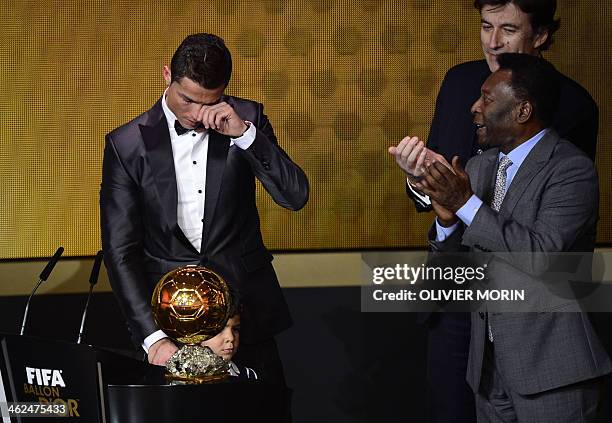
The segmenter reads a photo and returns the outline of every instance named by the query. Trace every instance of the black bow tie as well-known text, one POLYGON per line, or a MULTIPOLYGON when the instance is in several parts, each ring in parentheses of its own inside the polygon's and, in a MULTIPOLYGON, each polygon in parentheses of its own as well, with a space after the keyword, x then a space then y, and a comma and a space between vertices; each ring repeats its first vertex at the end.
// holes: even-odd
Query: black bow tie
POLYGON ((176 119, 175 122, 174 126, 176 133, 180 136, 192 130, 193 129, 188 129, 184 127, 179 123, 178 119, 176 119))

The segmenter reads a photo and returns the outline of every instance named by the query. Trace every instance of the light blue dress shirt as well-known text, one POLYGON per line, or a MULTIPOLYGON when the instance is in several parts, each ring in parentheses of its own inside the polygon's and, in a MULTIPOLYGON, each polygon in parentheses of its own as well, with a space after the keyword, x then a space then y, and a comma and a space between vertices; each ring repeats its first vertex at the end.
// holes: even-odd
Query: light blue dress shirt
MULTIPOLYGON (((508 157, 513 164, 506 169, 506 182, 505 193, 509 188, 513 179, 525 159, 530 152, 546 133, 548 129, 544 129, 508 153, 508 157)), ((474 194, 468 200, 456 213, 457 217, 468 227, 484 202, 474 194)), ((451 235, 458 226, 459 222, 449 227, 442 227, 436 217, 436 241, 443 241, 451 235)), ((501 151, 498 157, 498 163, 504 155, 501 151)))

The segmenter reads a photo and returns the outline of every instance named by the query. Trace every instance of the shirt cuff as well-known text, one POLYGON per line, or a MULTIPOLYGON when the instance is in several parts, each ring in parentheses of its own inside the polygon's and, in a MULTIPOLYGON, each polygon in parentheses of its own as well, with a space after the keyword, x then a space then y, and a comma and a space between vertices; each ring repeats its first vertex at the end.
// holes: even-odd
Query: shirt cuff
POLYGON ((456 213, 457 217, 462 221, 468 226, 472 223, 473 219, 483 203, 474 193, 469 199, 456 213))
POLYGON ((142 345, 143 348, 147 354, 151 346, 156 342, 164 338, 167 338, 167 336, 162 330, 158 330, 145 338, 142 345))
POLYGON ((256 137, 256 129, 254 124, 250 122, 246 121, 244 122, 248 122, 248 128, 243 135, 239 137, 231 139, 230 146, 235 143, 240 149, 244 150, 248 149, 254 141, 256 137))
POLYGON ((420 199, 423 203, 427 205, 431 205, 431 202, 429 196, 418 192, 413 188, 408 178, 406 178, 406 180, 408 187, 413 194, 420 199))
POLYGON ((459 224, 459 222, 457 222, 451 226, 449 227, 444 227, 440 225, 438 220, 436 217, 435 221, 436 229, 436 241, 441 242, 446 240, 457 228, 459 224))

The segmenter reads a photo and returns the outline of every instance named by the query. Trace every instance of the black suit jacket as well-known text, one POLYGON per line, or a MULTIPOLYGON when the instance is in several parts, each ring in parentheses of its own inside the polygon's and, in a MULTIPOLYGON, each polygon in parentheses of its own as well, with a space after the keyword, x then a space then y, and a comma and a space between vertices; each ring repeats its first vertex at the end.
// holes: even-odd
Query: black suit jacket
MULTIPOLYGON (((435 111, 428 138, 427 147, 441 154, 450 162, 454 156, 459 156, 462 166, 466 165, 467 161, 476 154, 479 148, 476 136, 476 130, 470 108, 479 97, 481 86, 491 73, 485 60, 462 63, 452 68, 446 74, 437 97, 435 111)), ((559 72, 561 94, 556 117, 552 126, 561 138, 567 139, 581 149, 593 160, 595 159, 598 128, 598 107, 587 91, 574 81, 559 72)), ((418 211, 428 211, 432 208, 424 203, 407 188, 407 193, 413 200, 418 211)))
POLYGON ((177 189, 170 135, 160 99, 151 109, 130 122, 112 131, 106 136, 100 197, 102 243, 110 282, 131 330, 134 342, 139 345, 149 335, 158 329, 153 320, 150 303, 152 291, 158 280, 167 272, 181 265, 200 263, 216 270, 239 292, 245 313, 241 327, 244 342, 255 342, 272 336, 291 325, 290 315, 271 263, 272 257, 263 244, 255 194, 255 178, 259 179, 267 191, 280 206, 297 211, 307 203, 309 188, 305 174, 280 147, 260 103, 228 96, 221 99, 231 105, 242 119, 252 122, 256 127, 256 139, 246 151, 230 143, 230 138, 210 130, 206 175, 205 202, 202 249, 201 254, 192 246, 177 223, 177 189))

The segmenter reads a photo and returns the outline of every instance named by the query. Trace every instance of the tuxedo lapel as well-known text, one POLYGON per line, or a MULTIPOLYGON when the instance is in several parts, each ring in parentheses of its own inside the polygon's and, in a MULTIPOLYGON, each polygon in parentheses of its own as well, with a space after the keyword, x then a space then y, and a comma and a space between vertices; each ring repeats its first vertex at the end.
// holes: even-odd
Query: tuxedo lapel
POLYGON ((183 242, 193 252, 198 253, 180 228, 177 222, 177 209, 178 199, 177 186, 172 147, 167 122, 164 116, 160 100, 150 111, 151 117, 147 125, 139 125, 147 153, 147 157, 153 176, 160 202, 162 208, 168 224, 177 238, 183 242))
POLYGON ((515 207, 520 199, 526 188, 531 182, 536 175, 542 168, 544 163, 548 161, 558 140, 556 133, 549 131, 533 148, 527 156, 513 179, 511 184, 506 193, 500 208, 500 213, 507 215, 511 215, 515 207))
POLYGON ((226 163, 230 142, 230 138, 210 129, 206 175, 205 203, 203 231, 203 245, 202 252, 205 252, 215 212, 226 163))

